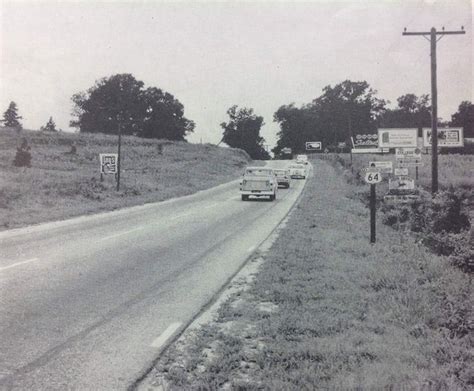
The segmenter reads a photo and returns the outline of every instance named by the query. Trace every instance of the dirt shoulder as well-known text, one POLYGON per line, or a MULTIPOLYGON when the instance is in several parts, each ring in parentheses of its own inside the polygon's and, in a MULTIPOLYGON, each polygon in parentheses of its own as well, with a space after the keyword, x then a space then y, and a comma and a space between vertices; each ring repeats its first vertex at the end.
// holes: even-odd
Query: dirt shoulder
POLYGON ((378 222, 377 244, 369 245, 369 216, 367 208, 354 196, 354 186, 345 181, 341 172, 324 161, 314 161, 314 174, 307 185, 301 200, 280 232, 277 240, 266 253, 257 255, 248 265, 260 264, 258 272, 235 284, 213 320, 187 332, 164 353, 140 389, 150 390, 265 389, 271 390, 338 389, 467 389, 474 384, 472 328, 474 324, 472 305, 474 299, 472 285, 468 275, 451 266, 446 258, 435 256, 409 236, 405 236, 378 222))

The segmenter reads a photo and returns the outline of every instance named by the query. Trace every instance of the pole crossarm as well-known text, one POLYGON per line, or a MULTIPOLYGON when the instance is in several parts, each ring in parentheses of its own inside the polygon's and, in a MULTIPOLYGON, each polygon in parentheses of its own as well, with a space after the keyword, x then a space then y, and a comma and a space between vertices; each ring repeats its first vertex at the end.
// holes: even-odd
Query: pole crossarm
MULTIPOLYGON (((465 34, 465 31, 463 30, 459 30, 461 31, 438 31, 434 34, 439 35, 450 35, 461 34, 465 34)), ((402 35, 407 36, 412 36, 429 35, 432 33, 428 31, 429 32, 402 32, 402 35)))

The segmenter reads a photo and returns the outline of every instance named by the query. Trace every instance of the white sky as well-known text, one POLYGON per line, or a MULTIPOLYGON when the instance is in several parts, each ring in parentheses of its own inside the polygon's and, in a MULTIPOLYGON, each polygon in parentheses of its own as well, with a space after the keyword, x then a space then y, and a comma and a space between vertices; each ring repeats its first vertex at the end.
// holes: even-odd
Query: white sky
POLYGON ((156 86, 173 94, 184 104, 186 117, 196 122, 195 132, 187 139, 193 142, 218 142, 222 135, 221 122, 227 120, 226 111, 233 104, 250 107, 266 119, 262 134, 270 144, 275 144, 278 127, 273 121, 273 113, 283 104, 308 102, 320 95, 324 86, 350 79, 356 81, 365 80, 379 92, 378 96, 396 103, 396 98, 405 93, 430 93, 430 69, 429 42, 421 37, 401 37, 404 26, 410 31, 428 31, 432 27, 458 30, 464 25, 466 35, 446 36, 438 43, 438 86, 439 115, 448 120, 463 99, 473 101, 472 32, 472 0, 325 1, 303 2, 131 2, 66 1, 58 2, 28 1, 16 2, 0 0, 1 7, 0 68, 1 83, 0 112, 4 112, 12 99, 18 104, 25 128, 38 129, 52 116, 59 127, 66 130, 71 116, 71 96, 92 86, 97 79, 119 73, 130 73, 149 86, 156 86))

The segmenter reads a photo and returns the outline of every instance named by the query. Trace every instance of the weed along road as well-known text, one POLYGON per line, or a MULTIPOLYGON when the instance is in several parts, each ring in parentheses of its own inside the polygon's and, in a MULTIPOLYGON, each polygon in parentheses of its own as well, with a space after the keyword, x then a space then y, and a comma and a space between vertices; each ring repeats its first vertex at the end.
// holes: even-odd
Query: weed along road
MULTIPOLYGON (((303 189, 304 181, 293 180, 290 189, 280 189, 275 202, 261 201, 241 202, 238 180, 190 196, 118 211, 4 232, 0 234, 0 329, 0 389, 43 390, 79 389, 83 390, 126 389, 149 366, 172 336, 182 330, 218 292, 289 211, 303 189)), ((268 163, 275 167, 287 166, 287 161, 268 163)))

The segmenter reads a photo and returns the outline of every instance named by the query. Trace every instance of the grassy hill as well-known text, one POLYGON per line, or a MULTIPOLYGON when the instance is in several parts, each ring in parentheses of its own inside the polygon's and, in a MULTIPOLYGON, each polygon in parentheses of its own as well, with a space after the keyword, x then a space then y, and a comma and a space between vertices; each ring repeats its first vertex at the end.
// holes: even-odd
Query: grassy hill
POLYGON ((116 192, 114 176, 108 175, 101 183, 99 168, 99 153, 117 153, 117 136, 99 134, 51 133, 24 130, 20 132, 0 126, 0 230, 42 222, 63 219, 74 216, 163 200, 196 192, 236 178, 250 159, 244 151, 230 148, 221 148, 207 144, 203 145, 123 136, 122 141, 122 170, 120 191, 116 192), (13 167, 16 150, 24 138, 29 142, 32 157, 31 168, 13 167), (77 152, 70 154, 72 144, 76 146, 77 152))

